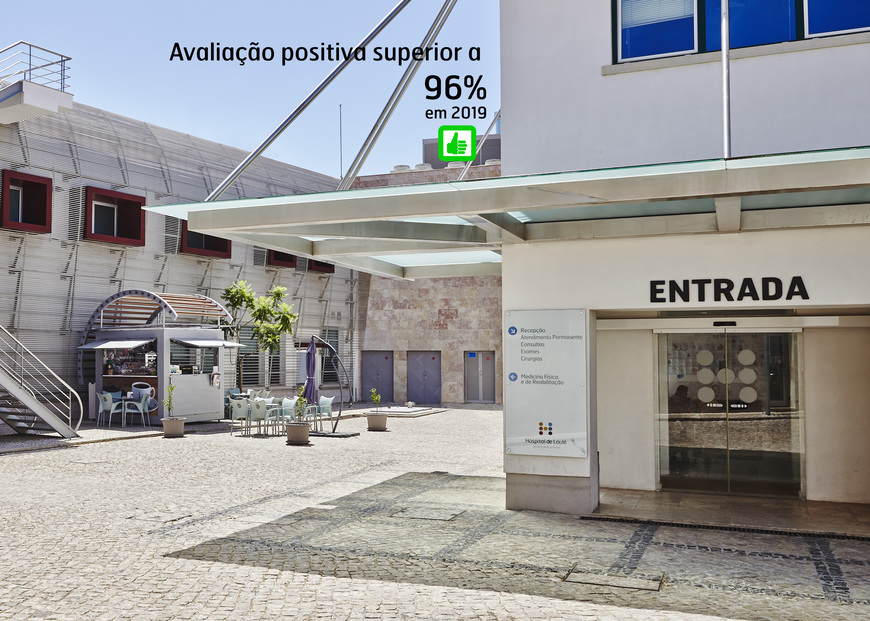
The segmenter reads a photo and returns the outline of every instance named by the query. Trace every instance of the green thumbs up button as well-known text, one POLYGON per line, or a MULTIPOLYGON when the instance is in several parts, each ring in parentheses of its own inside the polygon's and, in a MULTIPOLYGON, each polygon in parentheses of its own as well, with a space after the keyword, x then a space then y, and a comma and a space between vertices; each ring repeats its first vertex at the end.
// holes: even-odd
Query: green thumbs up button
POLYGON ((441 161, 473 161, 476 156, 476 127, 467 125, 440 126, 438 137, 438 156, 441 161))

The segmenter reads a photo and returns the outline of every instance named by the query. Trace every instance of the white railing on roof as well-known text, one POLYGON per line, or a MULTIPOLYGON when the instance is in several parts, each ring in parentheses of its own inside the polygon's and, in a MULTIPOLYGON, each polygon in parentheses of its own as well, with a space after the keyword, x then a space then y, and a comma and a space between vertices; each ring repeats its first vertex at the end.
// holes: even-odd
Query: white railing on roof
POLYGON ((0 88, 24 80, 65 92, 69 86, 69 57, 23 41, 19 41, 0 50, 0 88))

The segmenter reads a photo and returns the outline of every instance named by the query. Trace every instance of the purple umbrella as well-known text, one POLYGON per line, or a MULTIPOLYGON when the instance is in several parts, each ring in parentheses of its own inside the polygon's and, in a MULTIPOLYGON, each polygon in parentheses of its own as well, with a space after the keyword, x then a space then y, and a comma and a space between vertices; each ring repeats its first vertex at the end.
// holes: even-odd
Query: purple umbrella
POLYGON ((316 344, 313 338, 309 342, 306 354, 306 371, 307 377, 303 393, 303 396, 309 404, 315 404, 317 399, 315 378, 316 368, 316 344))

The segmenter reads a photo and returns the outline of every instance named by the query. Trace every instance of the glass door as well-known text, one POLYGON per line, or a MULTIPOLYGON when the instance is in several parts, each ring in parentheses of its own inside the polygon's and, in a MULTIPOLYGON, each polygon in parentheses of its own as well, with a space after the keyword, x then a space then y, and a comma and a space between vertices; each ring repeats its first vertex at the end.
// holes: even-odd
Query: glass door
POLYGON ((660 376, 659 423, 659 474, 662 489, 800 497, 802 485, 802 413, 799 409, 796 335, 792 333, 756 333, 728 332, 723 329, 715 333, 660 334, 659 338, 660 376))

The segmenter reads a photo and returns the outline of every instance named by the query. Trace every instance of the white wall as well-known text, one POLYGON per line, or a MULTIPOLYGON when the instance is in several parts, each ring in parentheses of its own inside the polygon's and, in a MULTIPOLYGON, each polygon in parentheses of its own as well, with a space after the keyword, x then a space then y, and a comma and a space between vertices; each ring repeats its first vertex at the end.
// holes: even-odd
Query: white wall
POLYGON ((870 264, 870 227, 859 226, 714 234, 592 240, 503 245, 503 305, 505 310, 531 308, 573 308, 637 310, 680 310, 712 308, 784 308, 870 305, 870 279, 855 278, 855 267, 870 264), (650 303, 650 280, 726 278, 738 283, 748 276, 757 282, 764 277, 777 277, 787 283, 794 276, 801 276, 810 296, 809 300, 795 299, 763 302, 746 299, 725 304, 716 302, 709 293, 703 302, 650 303))
MULTIPOLYGON (((694 65, 676 59, 677 66, 653 69, 650 62, 632 63, 632 68, 648 68, 615 75, 601 75, 604 68, 612 66, 611 7, 610 0, 541 0, 501 0, 502 109, 502 163, 504 175, 598 168, 722 157, 721 68, 714 55, 704 55, 712 61, 694 65)), ((870 124, 866 123, 866 103, 870 98, 870 80, 855 79, 870 63, 870 44, 859 44, 774 54, 775 50, 796 49, 794 44, 750 48, 755 56, 732 60, 732 122, 733 156, 740 156, 865 145, 870 144, 870 124)), ((863 41, 863 35, 852 35, 849 41, 863 41)), ((827 46, 842 37, 823 41, 827 46)))
POLYGON ((654 365, 655 361, 654 338, 650 331, 602 331, 598 333, 598 447, 600 459, 600 486, 605 487, 652 490, 656 488, 655 452, 656 448, 654 405, 654 365))
POLYGON ((806 479, 808 499, 848 502, 870 503, 870 451, 867 446, 870 435, 870 400, 868 396, 868 379, 870 375, 870 329, 832 329, 828 330, 806 330, 803 336, 804 384, 806 419, 806 479))

